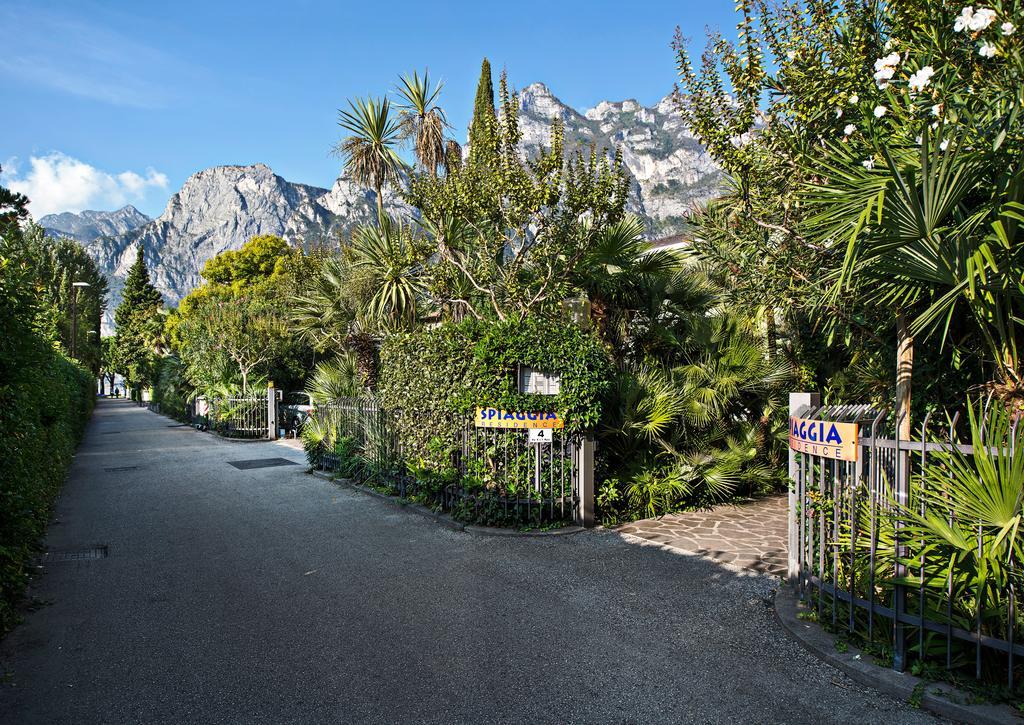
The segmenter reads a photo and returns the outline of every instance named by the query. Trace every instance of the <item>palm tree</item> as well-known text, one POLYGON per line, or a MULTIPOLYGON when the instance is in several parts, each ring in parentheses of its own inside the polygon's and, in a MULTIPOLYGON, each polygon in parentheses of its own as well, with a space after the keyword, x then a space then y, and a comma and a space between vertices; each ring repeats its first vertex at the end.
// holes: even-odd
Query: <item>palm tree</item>
POLYGON ((349 101, 350 110, 339 110, 339 126, 350 132, 335 149, 344 158, 345 170, 356 183, 373 188, 376 193, 379 220, 383 217, 382 191, 385 184, 397 182, 404 165, 395 149, 402 136, 402 125, 391 116, 390 104, 387 99, 370 98, 349 101))
POLYGON ((1020 272, 1024 264, 1024 187, 1019 160, 1004 156, 990 143, 972 143, 966 134, 952 138, 941 124, 935 134, 925 125, 920 145, 900 144, 895 138, 874 147, 878 165, 862 161, 863 153, 843 144, 829 144, 827 157, 811 164, 819 182, 811 186, 806 197, 812 214, 806 223, 813 241, 846 250, 835 288, 854 287, 864 291, 867 301, 908 315, 910 335, 940 334, 945 338, 960 309, 967 313, 988 348, 996 371, 990 387, 1006 400, 1024 400, 1024 374, 1020 357, 1020 320, 1024 315, 1024 284, 1020 272))
POLYGON ((429 71, 425 71, 422 79, 415 70, 411 76, 402 76, 396 90, 403 102, 399 104, 402 130, 405 137, 411 141, 416 158, 423 168, 427 169, 432 176, 436 175, 438 166, 446 164, 448 153, 444 136, 444 131, 448 124, 443 110, 435 104, 444 83, 432 86, 429 77, 429 71))
POLYGON ((343 259, 336 256, 324 258, 320 271, 304 294, 298 297, 291 309, 291 317, 300 338, 309 342, 318 351, 337 349, 343 346, 351 325, 358 312, 356 305, 359 301, 352 299, 351 271, 343 259))
POLYGON ((353 234, 350 250, 353 268, 368 272, 372 294, 364 311, 367 321, 391 328, 411 327, 417 319, 419 303, 424 291, 424 283, 421 276, 423 260, 411 230, 408 226, 387 216, 382 216, 379 225, 364 225, 357 228, 353 234))

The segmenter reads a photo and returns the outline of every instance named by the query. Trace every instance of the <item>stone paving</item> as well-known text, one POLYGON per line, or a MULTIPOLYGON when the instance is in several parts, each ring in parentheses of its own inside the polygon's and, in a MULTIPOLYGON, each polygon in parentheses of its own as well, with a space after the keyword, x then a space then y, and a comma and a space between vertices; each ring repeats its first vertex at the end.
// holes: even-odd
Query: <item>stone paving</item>
POLYGON ((784 575, 787 567, 787 495, 767 497, 744 503, 723 505, 704 511, 687 512, 633 522, 616 528, 620 533, 657 543, 669 549, 704 556, 719 562, 754 571, 776 575, 784 575))

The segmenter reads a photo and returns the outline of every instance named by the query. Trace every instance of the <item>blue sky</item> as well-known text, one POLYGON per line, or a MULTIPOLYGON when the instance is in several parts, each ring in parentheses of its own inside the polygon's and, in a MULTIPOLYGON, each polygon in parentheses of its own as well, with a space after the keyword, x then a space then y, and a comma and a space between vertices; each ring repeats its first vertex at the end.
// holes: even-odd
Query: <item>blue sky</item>
POLYGON ((602 100, 633 98, 650 105, 670 91, 676 75, 669 43, 678 24, 697 52, 703 47, 705 25, 734 35, 733 2, 726 0, 626 3, 597 2, 441 3, 405 2, 189 2, 0 2, 0 95, 3 111, 0 151, 4 184, 31 193, 35 217, 54 210, 111 209, 129 203, 156 216, 190 173, 213 165, 264 162, 288 180, 329 187, 340 171, 340 161, 329 153, 339 136, 335 113, 349 98, 388 91, 399 74, 425 68, 446 82, 442 102, 460 140, 464 139, 482 56, 488 55, 496 72, 505 67, 515 88, 541 80, 563 101, 582 111, 602 100))

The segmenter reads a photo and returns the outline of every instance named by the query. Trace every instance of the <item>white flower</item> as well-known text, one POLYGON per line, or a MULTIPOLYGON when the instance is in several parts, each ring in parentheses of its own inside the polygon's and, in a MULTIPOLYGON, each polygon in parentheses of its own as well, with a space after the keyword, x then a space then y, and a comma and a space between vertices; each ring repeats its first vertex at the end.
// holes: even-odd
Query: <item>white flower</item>
POLYGON ((890 79, 894 76, 896 67, 900 61, 900 55, 897 53, 892 53, 884 57, 877 59, 874 65, 875 69, 874 78, 879 88, 886 88, 890 79))
POLYGON ((886 106, 880 105, 875 107, 873 113, 876 118, 880 118, 884 116, 888 110, 886 106))
POLYGON ((990 43, 986 42, 979 48, 979 55, 986 58, 990 58, 995 56, 997 52, 996 46, 990 43))
POLYGON ((847 124, 844 128, 844 135, 848 136, 853 134, 856 130, 856 126, 853 124, 847 124))
POLYGON ((940 148, 943 152, 944 151, 946 150, 949 144, 949 140, 945 140, 940 143, 940 148))
POLYGON ((930 82, 930 78, 934 75, 934 69, 930 65, 922 68, 910 76, 908 84, 910 90, 914 92, 923 90, 930 82))
POLYGON ((874 169, 874 161, 871 157, 861 162, 862 166, 866 169, 874 169))
POLYGON ((880 70, 887 67, 893 67, 899 64, 901 58, 899 54, 894 52, 882 58, 876 60, 874 66, 876 71, 880 70))
POLYGON ((859 100, 859 96, 856 94, 852 94, 849 98, 849 103, 852 105, 857 104, 859 100))
POLYGON ((884 50, 888 51, 893 47, 895 40, 891 38, 887 40, 884 46, 884 50))
POLYGON ((996 12, 990 8, 980 8, 973 13, 968 23, 969 29, 973 31, 979 31, 989 27, 996 18, 996 12))
POLYGON ((836 117, 837 119, 842 117, 843 113, 842 109, 838 108, 836 110, 836 117))
POLYGON ((940 115, 942 108, 942 104, 936 104, 931 107, 931 114, 936 117, 940 115))
POLYGON ((954 32, 961 32, 969 28, 974 12, 972 6, 967 6, 962 9, 960 16, 959 15, 955 21, 954 26, 954 32))
POLYGON ((1015 25, 1011 22, 1003 22, 1000 27, 1002 35, 1007 36, 1012 35, 1015 30, 1015 25))
POLYGON ((787 59, 791 62, 795 59, 796 55, 795 51, 789 50, 786 54, 787 59))
POLYGON ((922 144, 922 136, 918 135, 915 139, 916 144, 919 146, 922 144))

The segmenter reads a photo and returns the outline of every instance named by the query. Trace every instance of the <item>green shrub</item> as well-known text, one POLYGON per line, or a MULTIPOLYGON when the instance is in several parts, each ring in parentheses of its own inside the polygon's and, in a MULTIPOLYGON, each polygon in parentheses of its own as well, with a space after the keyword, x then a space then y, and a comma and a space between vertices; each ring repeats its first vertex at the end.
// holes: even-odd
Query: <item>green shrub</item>
POLYGON ((91 374, 37 339, 26 337, 22 341, 34 350, 35 364, 30 366, 4 364, 4 381, 0 388, 0 456, 0 607, 0 633, 8 631, 17 619, 15 607, 28 582, 31 559, 45 530, 49 515, 94 402, 94 380, 91 374))
POLYGON ((605 352, 595 336, 561 320, 536 317, 521 321, 489 322, 471 320, 427 330, 389 336, 382 345, 379 396, 384 408, 398 412, 396 424, 406 457, 432 468, 450 466, 450 454, 455 450, 476 406, 559 413, 570 431, 593 430, 600 418, 600 401, 608 384, 610 369, 605 352), (561 375, 560 394, 552 396, 521 394, 518 390, 517 371, 519 364, 561 375))

